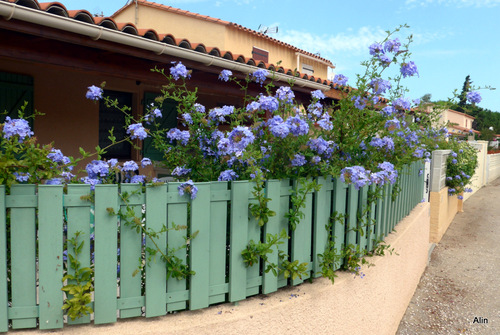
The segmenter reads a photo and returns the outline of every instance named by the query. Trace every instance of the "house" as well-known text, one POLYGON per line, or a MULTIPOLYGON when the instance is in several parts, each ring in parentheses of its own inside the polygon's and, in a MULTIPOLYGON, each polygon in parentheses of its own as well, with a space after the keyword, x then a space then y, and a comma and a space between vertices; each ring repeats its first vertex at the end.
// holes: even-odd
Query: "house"
MULTIPOLYGON (((473 134, 480 134, 480 132, 476 130, 472 129, 472 127, 475 117, 461 112, 450 109, 437 109, 439 112, 439 120, 436 121, 435 127, 446 127, 449 133, 453 136, 464 139, 468 139, 469 137, 474 138, 473 134)), ((431 113, 435 108, 430 104, 426 106, 426 112, 431 113)))
MULTIPOLYGON (((36 0, 1 0, 0 8, 0 109, 8 111, 13 117, 24 101, 28 102, 27 112, 35 110, 46 115, 36 118, 33 125, 35 133, 40 143, 54 142, 54 147, 62 150, 66 155, 79 156, 78 147, 91 151, 98 145, 102 147, 108 144, 108 131, 113 125, 117 139, 125 135, 122 129, 124 118, 123 113, 106 111, 106 106, 84 98, 88 87, 106 82, 105 94, 117 99, 122 104, 129 106, 131 115, 141 115, 150 102, 159 94, 165 81, 161 74, 150 72, 153 67, 169 69, 172 62, 180 61, 193 72, 187 86, 198 89, 198 102, 209 108, 225 105, 243 106, 243 96, 239 87, 217 80, 221 69, 231 69, 236 77, 242 78, 261 67, 275 72, 277 85, 286 85, 292 78, 295 82, 293 89, 298 103, 308 103, 313 89, 327 91, 330 98, 341 97, 331 82, 312 75, 294 73, 293 69, 272 63, 281 58, 280 54, 275 55, 273 50, 285 49, 293 54, 298 52, 300 64, 322 64, 326 67, 332 64, 308 53, 233 24, 220 24, 221 28, 234 30, 242 39, 254 34, 252 45, 270 50, 268 62, 260 61, 257 54, 250 55, 236 44, 218 40, 199 43, 196 35, 186 38, 181 30, 173 34, 159 26, 154 29, 148 26, 140 12, 138 25, 126 21, 124 15, 134 8, 130 3, 112 17, 97 17, 85 10, 69 10, 59 2, 41 3, 36 0), (226 50, 229 46, 235 50, 226 50)), ((154 158, 158 153, 147 143, 136 142, 139 150, 126 143, 111 150, 108 155, 125 160, 139 160, 144 156, 154 158)), ((167 128, 177 126, 177 112, 174 104, 166 103, 164 107, 164 123, 167 128)), ((249 93, 255 95, 262 91, 261 85, 253 84, 249 88, 249 93)), ((143 8, 148 9, 153 5, 144 1, 137 1, 143 8)), ((192 16, 185 13, 177 16, 187 21, 192 16)), ((214 19, 205 19, 210 25, 214 19)))
POLYGON ((334 68, 332 62, 317 55, 300 49, 261 33, 234 23, 194 13, 144 0, 132 0, 110 17, 119 22, 132 22, 140 29, 154 29, 159 32, 168 32, 174 38, 181 38, 201 43, 206 47, 216 46, 221 50, 229 50, 235 58, 242 56, 247 59, 252 58, 256 61, 268 64, 279 64, 284 68, 295 70, 311 78, 320 79, 327 79, 329 68, 334 68))

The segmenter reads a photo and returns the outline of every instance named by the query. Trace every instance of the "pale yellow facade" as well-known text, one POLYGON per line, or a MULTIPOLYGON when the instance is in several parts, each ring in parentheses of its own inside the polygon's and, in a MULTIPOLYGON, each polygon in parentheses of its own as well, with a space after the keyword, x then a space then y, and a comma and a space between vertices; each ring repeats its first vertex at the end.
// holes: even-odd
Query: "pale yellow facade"
POLYGON ((175 38, 188 40, 192 45, 201 43, 207 48, 218 48, 222 53, 230 51, 234 57, 242 55, 246 58, 253 58, 252 51, 254 47, 267 51, 269 55, 268 63, 289 70, 296 70, 311 77, 327 80, 329 67, 333 67, 331 62, 318 58, 311 54, 290 46, 249 29, 238 27, 228 22, 201 15, 180 10, 156 4, 138 2, 124 7, 115 13, 112 17, 117 22, 128 22, 133 23, 140 29, 153 29, 159 34, 169 34, 175 38))

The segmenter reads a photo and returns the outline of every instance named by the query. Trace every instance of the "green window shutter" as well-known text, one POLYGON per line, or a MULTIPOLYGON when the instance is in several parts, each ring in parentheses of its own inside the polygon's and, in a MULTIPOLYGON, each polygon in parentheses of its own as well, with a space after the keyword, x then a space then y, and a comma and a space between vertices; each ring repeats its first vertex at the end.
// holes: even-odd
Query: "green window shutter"
POLYGON ((33 130, 33 120, 30 116, 33 115, 34 106, 33 77, 25 75, 4 72, 0 72, 0 121, 2 124, 5 120, 6 116, 10 116, 13 119, 18 118, 18 112, 25 103, 26 101, 28 103, 24 113, 24 118, 28 117, 28 122, 33 130))
MULTIPOLYGON (((169 129, 177 127, 177 102, 173 100, 169 99, 168 100, 164 100, 161 109, 162 117, 160 120, 156 119, 156 121, 159 125, 157 129, 169 129)), ((152 139, 149 137, 144 140, 143 145, 143 157, 147 157, 154 161, 159 161, 163 159, 163 153, 155 148, 152 139)), ((147 108, 150 104, 155 102, 155 98, 160 95, 157 93, 145 92, 144 99, 144 114, 148 113, 147 112, 147 108)), ((155 130, 157 128, 150 128, 155 130)))

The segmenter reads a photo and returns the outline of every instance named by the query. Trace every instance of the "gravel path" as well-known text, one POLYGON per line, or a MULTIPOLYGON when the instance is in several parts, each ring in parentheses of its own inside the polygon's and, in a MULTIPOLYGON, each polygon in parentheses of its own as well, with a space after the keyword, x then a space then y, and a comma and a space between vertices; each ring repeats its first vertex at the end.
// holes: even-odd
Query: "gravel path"
POLYGON ((464 213, 458 213, 441 241, 432 252, 430 263, 423 275, 396 334, 398 335, 459 334, 500 335, 500 178, 481 189, 464 203, 464 213))

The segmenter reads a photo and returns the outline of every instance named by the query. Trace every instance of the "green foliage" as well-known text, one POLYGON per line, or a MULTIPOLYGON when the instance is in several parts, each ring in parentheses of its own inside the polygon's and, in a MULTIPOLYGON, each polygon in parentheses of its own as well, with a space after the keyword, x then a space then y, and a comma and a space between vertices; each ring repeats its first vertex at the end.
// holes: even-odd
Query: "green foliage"
POLYGON ((297 181, 297 189, 292 190, 292 194, 290 198, 291 204, 291 208, 288 213, 284 215, 288 219, 291 231, 294 231, 299 223, 301 218, 302 220, 305 216, 301 209, 305 207, 306 196, 311 192, 320 190, 321 186, 317 184, 316 180, 307 180, 304 178, 299 178, 297 181))
POLYGON ((94 290, 92 282, 94 270, 90 267, 82 267, 77 257, 81 254, 84 243, 77 240, 82 233, 77 231, 75 235, 67 240, 68 250, 68 270, 62 280, 64 282, 68 281, 66 285, 62 287, 62 291, 66 292, 66 298, 62 307, 62 308, 72 320, 86 315, 90 315, 93 311, 90 306, 91 300, 91 294, 94 290), (69 274, 71 268, 75 273, 69 274))
POLYGON ((264 188, 264 184, 262 172, 258 170, 254 179, 255 183, 254 189, 252 193, 257 199, 258 203, 249 204, 249 209, 251 214, 258 222, 259 226, 264 226, 268 222, 269 218, 275 216, 276 214, 275 212, 270 210, 267 205, 271 199, 267 197, 263 194, 264 188))

